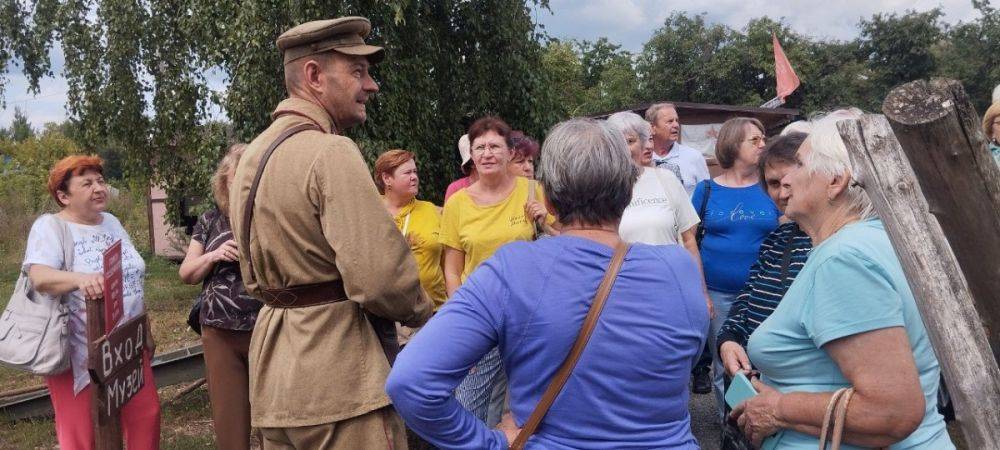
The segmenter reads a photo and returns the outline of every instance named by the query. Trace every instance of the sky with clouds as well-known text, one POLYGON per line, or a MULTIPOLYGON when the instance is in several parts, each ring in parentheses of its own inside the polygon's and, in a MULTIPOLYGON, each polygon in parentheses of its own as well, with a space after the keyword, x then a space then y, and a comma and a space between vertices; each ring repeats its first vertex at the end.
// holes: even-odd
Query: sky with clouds
MULTIPOLYGON (((969 0, 847 0, 827 1, 805 0, 714 0, 707 2, 667 0, 549 0, 550 9, 533 8, 534 18, 550 36, 562 39, 595 40, 602 36, 630 51, 638 52, 671 12, 681 11, 691 14, 705 13, 707 21, 726 25, 741 30, 751 18, 764 16, 780 18, 798 33, 821 39, 847 40, 858 36, 858 21, 878 13, 902 13, 908 10, 923 11, 940 6, 945 14, 944 20, 949 23, 974 20, 978 17, 969 0)), ((7 104, 0 112, 0 127, 9 126, 16 106, 24 110, 33 126, 39 129, 44 123, 66 120, 65 104, 68 86, 59 73, 64 65, 61 49, 53 48, 53 77, 42 79, 39 94, 28 93, 27 83, 17 67, 11 67, 4 95, 7 104)))

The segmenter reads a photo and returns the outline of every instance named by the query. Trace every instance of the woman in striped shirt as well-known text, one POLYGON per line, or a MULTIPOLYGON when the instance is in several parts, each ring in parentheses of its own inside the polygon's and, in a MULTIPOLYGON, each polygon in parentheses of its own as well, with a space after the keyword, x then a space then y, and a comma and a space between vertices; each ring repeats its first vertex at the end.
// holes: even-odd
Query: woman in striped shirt
MULTIPOLYGON (((745 347, 750 334, 772 313, 805 263, 812 246, 809 236, 799 228, 795 222, 785 222, 767 236, 760 247, 758 259, 751 268, 748 281, 737 297, 717 337, 719 355, 727 375, 732 376, 737 372, 749 373, 751 366, 745 347)), ((781 189, 781 180, 794 163, 797 150, 805 140, 806 133, 792 132, 769 143, 760 156, 758 164, 760 175, 768 194, 783 213, 786 205, 778 196, 781 189)))

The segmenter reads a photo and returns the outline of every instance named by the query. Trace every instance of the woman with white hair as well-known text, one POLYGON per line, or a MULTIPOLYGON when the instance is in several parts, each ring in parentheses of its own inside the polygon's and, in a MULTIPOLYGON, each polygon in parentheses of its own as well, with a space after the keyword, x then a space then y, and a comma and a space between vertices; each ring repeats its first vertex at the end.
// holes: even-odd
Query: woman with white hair
POLYGON ((515 242, 505 245, 479 267, 400 354, 385 388, 400 414, 411 428, 438 448, 508 449, 530 416, 576 340, 606 271, 613 284, 583 354, 525 447, 586 449, 631 448, 698 449, 698 444, 692 434, 688 406, 687 377, 704 344, 708 318, 702 291, 696 284, 680 281, 698 278, 698 269, 684 250, 676 246, 627 245, 620 239, 618 225, 638 174, 620 134, 605 123, 588 119, 576 119, 556 125, 544 142, 539 174, 546 200, 562 222, 561 235, 532 242, 515 242), (500 429, 491 429, 456 402, 453 392, 471 366, 492 348, 499 347, 510 381, 511 420, 505 420, 500 429), (613 257, 622 263, 618 272, 607 270, 613 257))
POLYGON ((700 256, 695 237, 696 226, 700 221, 683 186, 674 174, 667 170, 652 167, 652 146, 651 125, 637 114, 629 111, 614 113, 606 121, 623 134, 632 159, 641 173, 632 191, 632 199, 623 214, 619 228, 620 235, 625 241, 633 243, 639 242, 652 245, 682 244, 700 267, 700 256))
POLYGON ((846 419, 842 421, 845 448, 890 446, 894 449, 954 449, 936 404, 940 369, 904 273, 881 221, 876 217, 870 198, 853 178, 847 151, 835 123, 856 113, 835 113, 816 122, 807 140, 798 151, 796 167, 784 176, 782 198, 788 202, 784 213, 811 237, 815 249, 776 309, 750 336, 747 352, 763 377, 752 382, 759 394, 738 406, 732 413, 748 437, 757 444, 772 435, 771 449, 816 449, 828 410, 839 403, 846 406, 846 419))

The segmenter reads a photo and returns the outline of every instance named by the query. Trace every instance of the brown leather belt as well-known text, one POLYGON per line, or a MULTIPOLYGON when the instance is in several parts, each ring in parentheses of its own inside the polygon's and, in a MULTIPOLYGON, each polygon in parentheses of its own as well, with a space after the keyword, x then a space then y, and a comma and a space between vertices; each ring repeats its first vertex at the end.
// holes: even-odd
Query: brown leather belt
POLYGON ((283 288, 261 289, 264 304, 273 308, 297 308, 313 306, 328 303, 333 303, 348 300, 342 280, 336 280, 327 282, 294 286, 283 288))

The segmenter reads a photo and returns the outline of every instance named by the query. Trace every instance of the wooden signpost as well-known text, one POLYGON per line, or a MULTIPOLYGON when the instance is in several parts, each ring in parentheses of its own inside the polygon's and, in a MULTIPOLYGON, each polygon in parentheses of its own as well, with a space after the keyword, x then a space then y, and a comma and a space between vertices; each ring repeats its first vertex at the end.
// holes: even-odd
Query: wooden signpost
MULTIPOLYGON (((995 186, 974 185, 963 180, 925 180, 916 174, 894 132, 895 126, 883 115, 865 115, 862 119, 840 121, 838 126, 850 155, 856 178, 868 193, 886 228, 906 275, 944 374, 956 411, 956 416, 971 449, 1000 449, 1000 370, 990 348, 987 331, 983 328, 982 313, 991 314, 997 300, 995 292, 974 300, 975 289, 970 289, 980 272, 996 271, 1000 253, 978 261, 987 270, 967 269, 959 264, 961 258, 955 240, 964 238, 963 234, 948 235, 938 217, 942 208, 959 208, 993 217, 993 204, 967 201, 977 195, 984 196, 983 191, 954 196, 955 205, 929 204, 928 198, 938 198, 938 194, 926 195, 927 187, 955 182, 950 188, 958 192, 961 187, 991 191, 995 186)), ((970 134, 954 123, 955 128, 935 139, 930 139, 940 127, 915 125, 906 136, 924 136, 924 143, 937 147, 923 150, 928 154, 955 155, 986 151, 984 147, 959 148, 959 143, 941 147, 942 138, 960 140, 970 134)), ((1000 240, 996 227, 970 230, 984 235, 982 244, 990 248, 1000 240)), ((947 116, 919 110, 912 117, 941 118, 947 116)), ((988 168, 985 179, 996 179, 996 168, 988 168)), ((949 110, 956 105, 943 100, 938 106, 949 110)), ((908 107, 896 101, 897 113, 908 107)), ((971 160, 983 160, 986 155, 971 155, 971 160)), ((922 96, 912 102, 924 102, 922 96)), ((916 140, 907 138, 912 146, 916 140)), ((973 177, 970 173, 958 176, 973 177)))
POLYGON ((95 429, 95 448, 99 450, 122 450, 122 436, 120 426, 120 410, 145 384, 142 360, 143 350, 151 344, 148 340, 149 325, 146 314, 142 314, 116 327, 124 313, 121 262, 121 242, 119 241, 106 250, 104 256, 104 275, 105 285, 104 298, 87 300, 87 330, 89 346, 88 368, 92 383, 92 418, 95 429))

